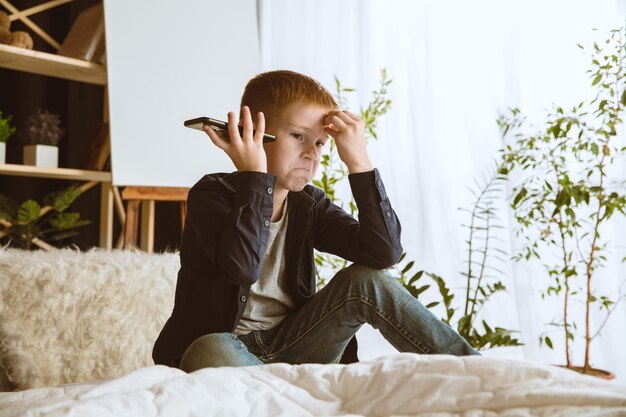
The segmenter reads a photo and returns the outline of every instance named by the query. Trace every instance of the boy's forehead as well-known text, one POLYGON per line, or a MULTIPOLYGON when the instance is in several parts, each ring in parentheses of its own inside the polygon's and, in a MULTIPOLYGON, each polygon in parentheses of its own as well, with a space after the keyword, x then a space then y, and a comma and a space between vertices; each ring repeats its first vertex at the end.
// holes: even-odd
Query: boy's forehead
POLYGON ((286 108, 279 112, 278 121, 283 125, 287 125, 304 129, 315 129, 324 124, 324 120, 331 110, 320 105, 304 103, 296 103, 286 107, 286 108))

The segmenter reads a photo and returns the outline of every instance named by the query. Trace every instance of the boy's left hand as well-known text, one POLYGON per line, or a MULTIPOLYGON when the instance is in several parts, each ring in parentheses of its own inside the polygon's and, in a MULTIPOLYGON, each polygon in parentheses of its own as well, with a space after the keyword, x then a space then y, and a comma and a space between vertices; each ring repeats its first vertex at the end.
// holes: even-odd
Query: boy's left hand
POLYGON ((330 111, 324 120, 325 128, 325 132, 333 137, 337 146, 337 150, 340 158, 347 166, 350 173, 364 172, 373 170, 374 168, 368 156, 364 134, 364 121, 360 118, 347 110, 330 111))

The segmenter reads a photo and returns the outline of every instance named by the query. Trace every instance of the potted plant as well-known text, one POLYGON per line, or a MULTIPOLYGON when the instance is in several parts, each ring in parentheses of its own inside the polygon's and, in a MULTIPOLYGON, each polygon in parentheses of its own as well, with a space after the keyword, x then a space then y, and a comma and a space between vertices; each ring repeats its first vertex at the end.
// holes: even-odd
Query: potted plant
POLYGON ((10 114, 5 117, 4 118, 0 110, 0 164, 6 163, 6 144, 9 138, 14 134, 15 130, 10 124, 12 117, 10 114))
MULTIPOLYGON (((541 297, 557 297, 561 300, 559 317, 549 323, 550 327, 561 334, 564 344, 565 367, 589 374, 598 374, 590 364, 590 351, 592 342, 599 334, 617 305, 624 298, 619 289, 601 295, 594 287, 598 274, 611 255, 604 234, 613 215, 626 213, 626 186, 610 178, 611 167, 617 162, 625 160, 626 148, 618 145, 617 130, 622 123, 622 116, 626 102, 626 49, 623 30, 613 30, 602 47, 594 43, 589 71, 596 93, 593 99, 581 102, 570 110, 555 106, 546 116, 543 127, 531 128, 518 109, 512 109, 497 119, 505 138, 514 135, 514 143, 505 146, 502 153, 503 161, 502 173, 519 176, 520 180, 514 185, 511 204, 519 227, 517 232, 524 242, 522 250, 515 256, 516 260, 536 258, 544 265, 548 284, 541 297), (583 337, 585 348, 583 366, 575 367, 572 360, 572 344, 583 337), (601 314, 600 325, 593 328, 591 316, 601 314)), ((540 335, 540 343, 554 348, 548 332, 540 335)))
POLYGON ((39 109, 28 118, 25 126, 21 134, 24 143, 23 156, 23 163, 26 165, 32 165, 41 167, 52 168, 58 167, 58 145, 64 133, 63 129, 60 126, 60 121, 59 116, 44 110, 39 109))
MULTIPOLYGON (((476 187, 470 190, 475 199, 470 209, 459 208, 469 214, 468 223, 462 225, 467 231, 467 256, 465 267, 461 273, 465 282, 461 295, 461 308, 454 301, 456 296, 447 285, 444 278, 434 273, 421 270, 415 273, 409 272, 415 265, 414 260, 403 264, 406 254, 402 255, 396 268, 402 285, 416 298, 430 288, 431 284, 423 284, 422 279, 427 276, 434 282, 440 294, 445 313, 442 321, 451 326, 455 325, 459 334, 476 350, 492 349, 498 347, 513 347, 523 345, 513 335, 516 331, 489 325, 485 319, 478 320, 480 311, 492 296, 507 290, 501 279, 506 274, 497 266, 507 260, 508 253, 500 248, 501 242, 495 231, 503 228, 498 217, 497 201, 500 197, 506 177, 500 173, 500 169, 497 165, 492 171, 490 176, 485 176, 482 183, 475 181, 476 187), (462 311, 459 319, 455 317, 457 311, 462 311)), ((425 305, 429 308, 437 306, 441 302, 435 301, 425 305)))
POLYGON ((5 240, 10 245, 25 249, 30 249, 34 246, 49 250, 54 247, 48 242, 57 241, 78 234, 76 228, 89 224, 90 221, 80 219, 80 214, 76 212, 67 212, 67 210, 77 197, 90 188, 98 184, 97 182, 89 182, 79 187, 71 186, 65 189, 49 193, 43 200, 43 205, 31 199, 19 204, 0 192, 0 240, 5 240))

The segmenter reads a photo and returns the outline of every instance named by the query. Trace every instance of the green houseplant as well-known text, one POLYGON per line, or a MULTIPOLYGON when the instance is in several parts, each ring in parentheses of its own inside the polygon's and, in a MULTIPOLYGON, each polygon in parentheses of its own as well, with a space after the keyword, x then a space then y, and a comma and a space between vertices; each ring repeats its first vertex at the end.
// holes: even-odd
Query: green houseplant
POLYGON ((3 116, 0 110, 0 164, 4 164, 6 161, 6 144, 8 140, 15 132, 15 128, 10 124, 12 117, 11 115, 3 116))
MULTIPOLYGON (((396 269, 402 284, 413 296, 419 299, 420 295, 429 289, 432 285, 423 283, 423 278, 428 277, 436 286, 441 298, 445 314, 442 320, 454 328, 455 322, 458 333, 473 347, 478 350, 507 346, 518 346, 523 344, 512 335, 515 331, 495 326, 490 326, 485 319, 478 322, 479 313, 491 297, 507 290, 501 279, 506 275, 498 266, 507 261, 508 253, 500 247, 502 242, 494 231, 503 228, 498 217, 497 202, 502 193, 506 177, 500 173, 500 168, 496 165, 488 175, 484 175, 481 181, 475 180, 475 188, 469 188, 474 197, 471 208, 459 208, 469 215, 468 223, 462 225, 467 231, 467 256, 464 269, 461 274, 465 282, 462 292, 462 308, 455 303, 456 294, 451 291, 444 278, 434 273, 421 270, 412 272, 415 262, 405 260, 406 253, 402 255, 396 269), (457 311, 461 311, 460 317, 456 317, 457 311)), ((429 308, 439 305, 439 300, 425 305, 429 308)))
POLYGON ((58 145, 65 131, 60 126, 60 119, 58 115, 39 109, 29 117, 21 133, 21 138, 24 144, 24 152, 23 157, 25 165, 33 165, 42 167, 53 168, 58 167, 58 145))
POLYGON ((48 250, 54 248, 49 242, 57 241, 78 234, 76 228, 89 224, 89 220, 82 220, 79 213, 67 211, 70 206, 83 192, 97 184, 96 182, 89 182, 79 187, 71 186, 65 189, 51 192, 43 198, 43 205, 31 199, 19 204, 0 192, 0 241, 6 241, 9 245, 31 250, 35 246, 48 250))
MULTIPOLYGON (((480 349, 487 347, 517 345, 518 341, 511 337, 511 331, 500 328, 491 329, 485 321, 482 322, 484 329, 482 333, 475 328, 475 320, 481 307, 492 294, 506 289, 499 281, 484 282, 493 279, 486 270, 494 266, 485 262, 476 274, 469 268, 468 290, 466 294, 466 312, 459 322, 460 333, 474 347, 480 349)), ((344 202, 337 195, 336 186, 347 178, 348 172, 336 155, 334 143, 331 139, 330 149, 322 157, 321 179, 312 181, 314 185, 324 190, 328 197, 353 215, 357 213, 357 206, 352 198, 344 202)), ((419 271, 411 276, 406 275, 416 265, 414 261, 406 262, 406 252, 400 258, 399 264, 406 263, 401 267, 394 267, 395 273, 402 284, 416 298, 431 285, 418 286, 420 277, 427 276, 434 280, 440 292, 446 307, 446 317, 441 319, 450 325, 455 309, 451 304, 454 297, 447 286, 444 279, 434 274, 419 271)), ((388 79, 386 71, 382 69, 379 88, 372 92, 373 99, 366 108, 360 108, 360 117, 365 121, 366 141, 379 138, 376 133, 377 120, 390 109, 391 102, 386 96, 388 87, 392 81, 388 79)), ((495 229, 495 210, 490 205, 491 195, 501 183, 502 177, 495 172, 495 176, 476 194, 477 198, 474 207, 474 217, 475 223, 472 229, 478 241, 481 227, 477 222, 492 221, 490 230, 495 229)), ((335 273, 347 266, 348 261, 326 253, 316 253, 315 258, 318 287, 325 286, 328 277, 332 277, 335 273)), ((339 79, 335 77, 337 102, 344 108, 346 101, 345 93, 351 93, 355 89, 343 87, 339 79)), ((486 240, 487 250, 490 258, 497 255, 492 254, 497 251, 486 240)), ((480 245, 470 246, 470 253, 477 255, 480 245)), ((434 302, 427 305, 428 308, 436 306, 440 302, 434 302)), ((470 255, 470 265, 475 264, 470 255)))
POLYGON ((541 128, 532 128, 517 107, 500 116, 498 122, 506 139, 513 135, 514 141, 503 149, 503 174, 516 174, 521 178, 513 187, 511 207, 514 211, 518 226, 517 233, 525 244, 516 256, 516 260, 536 258, 544 265, 548 284, 541 297, 557 297, 561 302, 561 315, 548 323, 552 331, 541 334, 540 343, 554 348, 550 334, 557 330, 563 338, 566 367, 590 374, 595 373, 590 364, 591 343, 599 334, 617 305, 625 296, 618 291, 602 294, 594 288, 598 273, 606 263, 611 252, 604 234, 609 220, 616 214, 626 214, 626 188, 624 182, 611 181, 610 172, 614 163, 625 160, 626 148, 619 145, 617 134, 626 102, 626 50, 624 29, 610 31, 609 37, 600 45, 594 43, 589 71, 595 91, 595 98, 581 102, 569 110, 556 106, 548 112, 541 128), (584 361, 581 367, 575 367, 572 361, 572 342, 580 337, 584 339, 584 361), (602 318, 599 326, 592 328, 592 315, 600 314, 602 318), (576 303, 582 304, 583 308, 576 309, 576 303))

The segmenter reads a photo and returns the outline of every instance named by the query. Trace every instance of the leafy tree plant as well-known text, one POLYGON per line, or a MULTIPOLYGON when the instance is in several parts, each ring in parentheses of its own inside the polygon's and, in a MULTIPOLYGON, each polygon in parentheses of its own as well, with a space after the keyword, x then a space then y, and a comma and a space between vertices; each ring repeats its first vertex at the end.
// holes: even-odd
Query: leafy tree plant
MULTIPOLYGON (((461 272, 465 282, 462 314, 459 319, 453 320, 460 307, 454 307, 453 303, 455 296, 447 285, 445 279, 436 274, 421 270, 412 275, 408 273, 415 265, 414 261, 403 263, 406 253, 402 256, 396 269, 400 276, 400 281, 409 292, 418 299, 422 293, 430 288, 430 284, 422 284, 421 279, 425 276, 434 281, 440 294, 445 311, 444 322, 453 327, 455 321, 458 332, 470 345, 478 350, 500 346, 514 346, 521 345, 520 341, 512 336, 515 331, 489 326, 486 320, 481 320, 482 332, 477 324, 480 311, 487 301, 496 293, 507 291, 500 278, 506 275, 497 265, 508 261, 508 253, 501 248, 502 240, 495 234, 495 230, 503 228, 497 215, 496 201, 501 198, 506 177, 499 173, 499 169, 496 165, 489 176, 483 176, 482 182, 475 181, 475 188, 469 188, 475 199, 471 209, 463 208, 459 209, 469 214, 469 224, 461 225, 468 230, 467 249, 467 257, 465 269, 461 272)), ((439 300, 425 305, 429 308, 439 305, 439 300)))
MULTIPOLYGON (((591 343, 599 334, 617 305, 624 297, 621 291, 616 294, 601 294, 593 288, 598 272, 605 264, 610 254, 607 240, 603 236, 608 221, 616 214, 626 215, 626 188, 624 182, 611 181, 610 170, 618 161, 624 161, 626 147, 620 146, 616 131, 622 123, 622 115, 626 101, 626 48, 623 29, 612 30, 602 46, 594 43, 591 58, 590 74, 595 91, 594 99, 581 102, 570 110, 555 105, 546 115, 543 125, 537 129, 530 125, 519 109, 515 108, 500 116, 498 122, 506 139, 513 136, 513 143, 503 148, 503 174, 517 174, 521 179, 513 187, 511 206, 518 224, 516 232, 524 242, 522 249, 514 256, 516 260, 536 258, 544 265, 549 284, 541 297, 558 297, 562 302, 560 316, 550 321, 549 326, 562 333, 564 341, 566 366, 573 369, 571 343, 577 336, 585 339, 585 349, 583 373, 592 373, 589 360, 591 343), (597 328, 591 329, 591 314, 602 314, 603 318, 597 328), (572 308, 572 301, 580 301, 585 307, 582 316, 574 314, 581 311, 572 308), (580 333, 580 323, 584 330, 580 333)), ((553 344, 548 332, 541 335, 540 343, 553 349, 553 344)))
POLYGON ((79 187, 71 186, 65 189, 49 193, 43 200, 43 206, 31 198, 20 204, 0 192, 0 240, 7 241, 9 245, 31 250, 35 245, 48 251, 54 247, 47 242, 57 241, 78 234, 76 228, 89 224, 89 220, 81 220, 79 213, 66 211, 70 206, 83 192, 97 184, 96 182, 89 182, 79 187))

